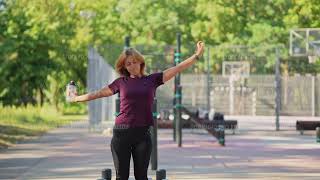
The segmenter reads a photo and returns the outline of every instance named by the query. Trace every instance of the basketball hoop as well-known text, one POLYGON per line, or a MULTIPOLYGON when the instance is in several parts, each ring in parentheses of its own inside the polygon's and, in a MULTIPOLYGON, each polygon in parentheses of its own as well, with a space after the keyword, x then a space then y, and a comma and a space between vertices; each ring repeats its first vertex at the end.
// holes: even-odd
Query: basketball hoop
POLYGON ((308 62, 310 63, 314 63, 319 59, 320 55, 320 28, 297 28, 299 29, 294 29, 290 30, 290 47, 289 52, 291 56, 298 57, 308 57, 308 62))
POLYGON ((242 77, 244 77, 245 78, 250 76, 250 63, 247 61, 224 61, 223 64, 222 73, 223 77, 228 77, 237 81, 238 80, 242 77))
POLYGON ((229 82, 231 83, 235 81, 237 81, 242 77, 240 75, 236 74, 232 74, 230 75, 229 76, 229 82))

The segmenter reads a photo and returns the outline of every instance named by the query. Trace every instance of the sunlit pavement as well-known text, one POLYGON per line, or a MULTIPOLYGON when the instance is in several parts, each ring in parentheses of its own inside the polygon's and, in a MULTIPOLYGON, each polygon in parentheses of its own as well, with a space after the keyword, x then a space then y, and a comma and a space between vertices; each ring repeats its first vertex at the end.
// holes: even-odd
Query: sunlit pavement
MULTIPOLYGON (((180 149, 172 139, 172 129, 159 130, 158 148, 159 162, 158 168, 167 170, 167 179, 280 179, 320 179, 320 143, 316 143, 314 131, 307 132, 302 136, 294 128, 295 120, 300 118, 282 118, 283 131, 274 131, 274 117, 267 117, 227 117, 239 120, 239 129, 234 136, 231 131, 227 131, 226 146, 220 146, 215 139, 203 130, 187 129, 183 130, 183 144, 180 149)), ((20 144, 0 153, 0 179, 43 179, 47 180, 51 179, 68 180, 96 179, 100 176, 102 168, 112 168, 114 174, 113 163, 110 148, 110 134, 88 132, 86 122, 78 122, 73 125, 55 130, 36 140, 20 144)), ((149 176, 155 178, 155 172, 150 170, 149 176)), ((130 177, 133 177, 133 166, 131 165, 130 177)), ((111 127, 112 123, 106 123, 106 127, 111 127)))

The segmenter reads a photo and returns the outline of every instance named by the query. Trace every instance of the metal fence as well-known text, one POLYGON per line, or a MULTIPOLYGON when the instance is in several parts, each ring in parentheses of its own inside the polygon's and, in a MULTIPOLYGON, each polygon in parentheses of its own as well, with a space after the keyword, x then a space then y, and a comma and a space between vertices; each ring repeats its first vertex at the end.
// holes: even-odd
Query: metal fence
MULTIPOLYGON (((87 82, 87 91, 90 92, 95 91, 100 89, 104 86, 107 85, 116 79, 117 75, 113 67, 109 65, 105 59, 92 47, 88 51, 88 59, 87 82)), ((114 118, 115 110, 115 102, 116 96, 110 96, 112 97, 103 98, 90 101, 88 103, 89 123, 92 128, 99 128, 102 121, 106 120, 110 120, 114 118)))
MULTIPOLYGON (((228 78, 221 75, 214 75, 210 84, 210 88, 208 88, 207 81, 207 74, 201 74, 197 75, 193 74, 183 74, 181 77, 182 90, 183 94, 182 99, 182 103, 187 107, 194 110, 197 108, 208 109, 208 98, 210 101, 210 108, 212 108, 216 111, 225 113, 227 115, 248 115, 257 116, 255 115, 271 116, 275 116, 275 75, 253 75, 247 78, 244 85, 239 82, 235 84, 233 99, 234 103, 232 104, 230 100, 230 86, 228 78), (210 89, 210 96, 208 97, 207 89, 210 89), (233 113, 231 113, 231 109, 233 109, 233 113)), ((308 75, 304 76, 300 75, 294 76, 281 76, 281 98, 280 115, 291 116, 318 116, 320 113, 320 100, 319 96, 320 90, 320 76, 314 76, 308 75)), ((159 104, 159 109, 172 109, 173 93, 173 81, 171 80, 157 90, 157 97, 159 104)))
MULTIPOLYGON (((182 93, 182 102, 184 106, 194 110, 198 108, 209 109, 213 108, 216 112, 222 112, 227 115, 274 116, 276 105, 276 81, 275 60, 276 54, 275 47, 256 47, 250 48, 242 46, 216 47, 207 45, 206 52, 203 59, 182 73, 181 77, 182 93), (250 76, 236 81, 230 88, 230 81, 228 76, 222 76, 222 63, 226 61, 246 61, 250 63, 250 76)), ((316 116, 320 115, 320 100, 319 96, 320 88, 320 76, 302 75, 286 76, 282 75, 280 78, 280 89, 279 93, 280 109, 280 115, 297 116, 316 116)), ((123 45, 109 45, 98 47, 96 52, 93 48, 89 48, 88 82, 88 90, 98 89, 111 82, 117 77, 113 66, 117 58, 123 49, 123 45)), ((145 56, 146 64, 146 68, 147 74, 164 70, 173 66, 175 46, 169 45, 148 46, 144 45, 132 45, 145 56)), ((89 103, 89 115, 91 124, 96 124, 105 119, 114 120, 115 104, 115 96, 100 100, 96 100, 89 103)), ((158 106, 158 111, 167 110, 172 110, 173 106, 174 90, 174 81, 173 79, 158 88, 157 92, 158 106)), ((194 53, 195 45, 191 43, 182 45, 182 60, 194 53)), ((285 57, 283 49, 279 56, 285 57)))

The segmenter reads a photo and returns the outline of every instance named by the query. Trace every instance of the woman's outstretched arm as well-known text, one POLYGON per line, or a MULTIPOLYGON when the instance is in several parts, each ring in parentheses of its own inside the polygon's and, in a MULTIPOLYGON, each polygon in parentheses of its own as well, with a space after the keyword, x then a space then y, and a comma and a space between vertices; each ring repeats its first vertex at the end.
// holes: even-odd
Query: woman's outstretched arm
POLYGON ((72 101, 70 102, 81 102, 88 101, 104 97, 107 97, 113 95, 113 93, 111 89, 107 86, 106 86, 101 89, 97 91, 91 92, 83 95, 77 96, 76 96, 70 100, 72 101))
POLYGON ((173 67, 169 68, 165 70, 164 69, 163 76, 163 83, 164 83, 169 80, 177 74, 186 69, 192 65, 197 61, 197 58, 200 58, 202 55, 204 51, 204 47, 205 47, 203 42, 199 41, 198 43, 197 41, 197 49, 195 54, 183 61, 177 65, 173 67))

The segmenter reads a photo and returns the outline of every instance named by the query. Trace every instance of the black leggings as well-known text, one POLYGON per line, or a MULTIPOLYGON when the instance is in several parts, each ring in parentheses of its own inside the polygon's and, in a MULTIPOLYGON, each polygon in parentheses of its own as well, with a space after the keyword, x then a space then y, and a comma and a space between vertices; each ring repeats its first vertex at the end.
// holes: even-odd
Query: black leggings
POLYGON ((152 148, 152 144, 150 134, 149 127, 126 128, 126 129, 114 127, 113 132, 113 136, 111 142, 111 148, 114 164, 116 171, 116 180, 128 180, 129 176, 130 168, 130 159, 132 154, 134 165, 134 175, 136 180, 147 180, 147 175, 150 157, 152 148))

